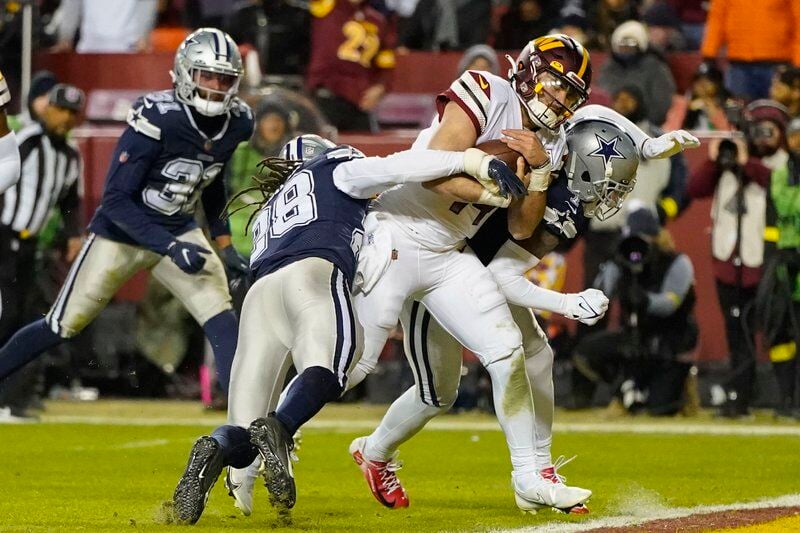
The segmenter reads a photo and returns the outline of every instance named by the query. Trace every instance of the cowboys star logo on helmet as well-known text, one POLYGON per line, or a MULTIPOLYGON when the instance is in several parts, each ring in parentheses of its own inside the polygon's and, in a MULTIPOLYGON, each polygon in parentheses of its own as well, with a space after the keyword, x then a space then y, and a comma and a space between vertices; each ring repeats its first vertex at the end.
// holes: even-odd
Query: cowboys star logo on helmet
POLYGON ((615 137, 609 141, 605 139, 595 132, 595 137, 598 143, 598 146, 596 150, 588 154, 590 156, 603 158, 604 164, 608 164, 613 159, 625 159, 624 155, 618 151, 616 147, 619 137, 615 137))

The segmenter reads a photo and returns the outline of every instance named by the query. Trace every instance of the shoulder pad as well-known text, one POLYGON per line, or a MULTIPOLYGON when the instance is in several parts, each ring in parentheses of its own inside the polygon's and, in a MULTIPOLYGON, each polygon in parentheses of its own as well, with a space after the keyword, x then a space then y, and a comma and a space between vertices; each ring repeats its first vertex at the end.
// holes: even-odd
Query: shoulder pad
POLYGON ((233 116, 238 117, 243 116, 253 121, 253 115, 251 107, 245 102, 237 97, 234 100, 231 107, 231 112, 233 116))
POLYGON ((168 116, 183 112, 181 105, 175 98, 173 91, 167 90, 150 93, 136 100, 129 111, 126 122, 137 132, 157 140, 161 140, 162 136, 161 132, 172 118, 168 116))
POLYGON ((446 91, 437 96, 437 109, 441 118, 446 102, 452 101, 459 105, 468 116, 475 127, 478 137, 487 126, 492 90, 489 78, 491 74, 479 71, 466 71, 456 80, 450 86, 446 91))

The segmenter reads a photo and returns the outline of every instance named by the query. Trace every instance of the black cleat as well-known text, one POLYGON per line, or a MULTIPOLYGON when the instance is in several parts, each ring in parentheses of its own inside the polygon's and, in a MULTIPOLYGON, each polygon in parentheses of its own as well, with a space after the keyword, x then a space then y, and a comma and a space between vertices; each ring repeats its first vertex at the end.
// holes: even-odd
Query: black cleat
POLYGON ((224 460, 223 453, 218 443, 212 438, 208 436, 203 436, 196 441, 192 448, 187 466, 174 492, 174 509, 178 522, 193 524, 197 522, 201 516, 211 491, 224 466, 224 460))
POLYGON ((296 490, 290 456, 290 452, 293 448, 293 440, 284 427, 273 415, 266 418, 260 418, 253 421, 248 430, 251 442, 258 450, 264 462, 263 476, 265 481, 265 485, 270 494, 270 503, 274 506, 287 510, 292 508, 296 501, 296 490))

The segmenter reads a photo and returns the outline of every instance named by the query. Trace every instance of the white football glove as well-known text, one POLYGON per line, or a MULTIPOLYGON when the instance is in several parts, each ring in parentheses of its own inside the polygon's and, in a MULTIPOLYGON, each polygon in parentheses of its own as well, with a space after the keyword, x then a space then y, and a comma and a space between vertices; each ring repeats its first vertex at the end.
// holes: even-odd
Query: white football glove
POLYGON ((604 316, 608 308, 609 301, 603 292, 597 289, 590 288, 578 293, 565 294, 566 300, 566 310, 564 316, 588 325, 594 325, 604 316))
POLYGON ((644 157, 648 159, 660 159, 670 157, 688 148, 694 148, 700 145, 699 139, 684 130, 677 130, 663 134, 656 138, 647 139, 644 143, 642 150, 644 157))
POLYGON ((2 107, 11 101, 11 97, 6 80, 0 71, 0 107, 2 107))

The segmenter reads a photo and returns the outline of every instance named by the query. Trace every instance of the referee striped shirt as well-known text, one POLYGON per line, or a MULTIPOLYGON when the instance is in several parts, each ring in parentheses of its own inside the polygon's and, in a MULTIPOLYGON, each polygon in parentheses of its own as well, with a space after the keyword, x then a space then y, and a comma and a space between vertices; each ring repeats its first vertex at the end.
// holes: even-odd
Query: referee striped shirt
POLYGON ((80 232, 80 218, 79 214, 81 161, 78 151, 65 140, 51 138, 37 121, 27 125, 16 134, 21 160, 20 180, 0 197, 0 224, 10 228, 25 238, 36 236, 47 221, 53 206, 58 205, 64 218, 67 236, 77 236, 80 232))

